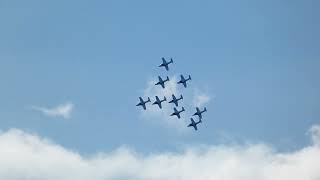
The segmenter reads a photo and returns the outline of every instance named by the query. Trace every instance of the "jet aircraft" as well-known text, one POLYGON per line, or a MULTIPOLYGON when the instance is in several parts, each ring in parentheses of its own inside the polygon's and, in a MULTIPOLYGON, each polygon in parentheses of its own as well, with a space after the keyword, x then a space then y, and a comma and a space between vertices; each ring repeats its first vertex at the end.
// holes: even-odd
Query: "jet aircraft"
POLYGON ((202 118, 202 113, 203 113, 207 111, 206 106, 203 111, 200 111, 200 110, 197 106, 196 110, 197 112, 192 116, 196 116, 197 115, 201 121, 202 118))
POLYGON ((191 118, 191 122, 188 126, 188 127, 192 127, 190 126, 195 127, 193 128, 197 131, 198 130, 197 125, 200 123, 202 123, 201 119, 197 122, 195 122, 193 118, 191 118))
POLYGON ((183 84, 186 89, 187 86, 187 81, 191 80, 191 76, 189 75, 188 79, 185 79, 183 75, 179 76, 181 77, 181 80, 177 83, 179 84, 183 84))
POLYGON ((183 97, 181 94, 180 98, 176 98, 174 94, 172 96, 172 100, 168 102, 170 103, 174 103, 176 107, 180 106, 178 105, 178 101, 183 99, 183 97))
POLYGON ((135 106, 142 106, 145 111, 146 109, 146 103, 151 102, 150 98, 148 96, 148 100, 146 101, 144 101, 140 96, 139 98, 140 102, 135 106))
POLYGON ((164 87, 165 89, 165 82, 169 81, 169 79, 168 75, 166 80, 164 80, 159 76, 158 75, 159 82, 154 85, 161 85, 163 89, 164 87))
POLYGON ((162 104, 161 103, 165 101, 166 101, 166 97, 165 96, 163 100, 160 100, 158 96, 156 96, 156 100, 153 104, 153 105, 157 104, 161 110, 162 108, 162 104))
POLYGON ((162 57, 162 59, 163 63, 158 67, 165 67, 166 70, 169 71, 169 64, 173 63, 173 59, 171 57, 171 59, 168 63, 165 59, 165 58, 162 57))
POLYGON ((180 119, 181 118, 180 113, 185 111, 184 107, 182 107, 182 110, 178 111, 175 107, 174 109, 174 113, 173 113, 169 116, 174 116, 175 115, 180 119))

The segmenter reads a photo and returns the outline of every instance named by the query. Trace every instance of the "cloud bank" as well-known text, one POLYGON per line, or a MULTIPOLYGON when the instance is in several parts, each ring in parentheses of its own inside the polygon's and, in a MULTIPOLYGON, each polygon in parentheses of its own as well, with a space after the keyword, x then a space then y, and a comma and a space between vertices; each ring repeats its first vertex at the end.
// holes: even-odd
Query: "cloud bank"
POLYGON ((164 153, 146 155, 140 154, 126 147, 121 147, 111 152, 97 154, 91 157, 84 157, 77 153, 56 144, 47 139, 17 129, 13 129, 6 132, 0 133, 0 179, 11 180, 31 179, 34 180, 75 180, 107 180, 131 179, 138 180, 217 180, 320 180, 320 126, 316 125, 311 128, 309 132, 312 143, 304 148, 292 152, 282 153, 276 151, 272 146, 261 143, 248 145, 211 145, 187 148, 183 152, 177 153, 164 152, 164 153))
POLYGON ((33 106, 32 109, 40 112, 47 116, 56 117, 61 117, 65 119, 67 119, 71 118, 71 114, 73 110, 74 106, 73 103, 68 102, 63 104, 62 104, 52 108, 43 107, 33 106))

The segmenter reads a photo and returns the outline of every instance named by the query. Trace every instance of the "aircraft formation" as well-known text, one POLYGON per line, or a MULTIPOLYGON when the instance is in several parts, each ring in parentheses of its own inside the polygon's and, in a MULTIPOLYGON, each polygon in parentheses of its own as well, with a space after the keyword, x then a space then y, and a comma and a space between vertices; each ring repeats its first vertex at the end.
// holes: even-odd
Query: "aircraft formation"
MULTIPOLYGON (((176 95, 172 94, 172 99, 167 103, 172 104, 174 104, 173 113, 169 116, 175 116, 179 119, 182 118, 180 114, 184 112, 185 108, 183 107, 179 108, 179 101, 184 99, 182 95, 179 96, 181 97, 176 97, 176 95)), ((190 118, 191 122, 187 127, 193 127, 197 132, 198 128, 198 124, 202 123, 202 114, 207 111, 206 107, 202 110, 201 111, 199 107, 196 107, 196 112, 192 115, 194 116, 198 116, 198 121, 196 122, 192 117, 190 118)), ((169 77, 167 75, 166 79, 162 78, 163 77, 158 76, 158 82, 154 85, 157 86, 161 86, 161 88, 165 89, 166 87, 166 83, 170 81, 169 77)), ((135 106, 141 106, 145 111, 147 108, 147 104, 152 102, 151 101, 151 100, 148 96, 146 101, 142 97, 138 97, 140 102, 135 106)), ((177 84, 182 84, 184 88, 187 88, 187 82, 192 80, 190 74, 186 79, 182 74, 180 77, 180 81, 177 82, 177 84)), ((158 105, 159 108, 162 109, 162 103, 166 102, 168 98, 164 96, 162 100, 157 96, 155 96, 155 101, 151 104, 154 105, 158 105)), ((162 57, 162 64, 159 65, 159 67, 164 67, 168 72, 169 70, 169 65, 174 63, 172 57, 169 62, 165 60, 167 59, 163 58, 162 57)))

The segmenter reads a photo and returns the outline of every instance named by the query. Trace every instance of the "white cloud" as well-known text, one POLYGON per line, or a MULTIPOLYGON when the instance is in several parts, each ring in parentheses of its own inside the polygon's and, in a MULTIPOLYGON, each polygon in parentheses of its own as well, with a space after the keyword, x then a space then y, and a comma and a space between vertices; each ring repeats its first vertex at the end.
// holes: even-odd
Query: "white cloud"
POLYGON ((211 98, 210 96, 204 93, 196 93, 194 96, 193 105, 197 107, 201 107, 210 102, 211 98))
POLYGON ((313 144, 307 146, 299 150, 293 152, 281 153, 277 152, 272 146, 264 144, 238 145, 212 145, 187 148, 182 153, 169 153, 171 152, 147 155, 140 154, 126 147, 122 147, 110 152, 97 154, 91 157, 84 157, 77 153, 67 149, 39 136, 14 129, 0 134, 0 179, 11 180, 31 179, 52 180, 71 180, 75 179, 80 180, 116 180, 120 179, 153 180, 186 180, 216 180, 214 179, 224 180, 320 180, 320 174, 319 168, 320 162, 320 148, 317 144, 320 140, 320 131, 319 126, 315 126, 310 130, 312 133, 313 144))
POLYGON ((62 104, 52 108, 48 108, 44 107, 33 106, 32 109, 35 110, 39 111, 48 116, 62 117, 66 119, 67 119, 71 118, 71 114, 73 110, 74 106, 73 103, 68 102, 63 104, 62 104))
POLYGON ((308 132, 309 135, 310 133, 313 142, 314 144, 320 146, 320 137, 319 139, 320 135, 320 125, 316 125, 312 126, 308 132))

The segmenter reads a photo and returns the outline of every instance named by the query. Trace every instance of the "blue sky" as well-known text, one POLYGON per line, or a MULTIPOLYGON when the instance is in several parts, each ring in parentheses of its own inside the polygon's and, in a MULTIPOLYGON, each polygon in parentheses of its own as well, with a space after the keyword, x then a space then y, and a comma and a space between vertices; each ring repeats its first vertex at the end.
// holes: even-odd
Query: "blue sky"
POLYGON ((120 146, 127 145, 143 153, 170 151, 177 151, 182 145, 217 144, 227 141, 240 143, 249 142, 265 142, 273 144, 279 149, 285 151, 301 147, 310 142, 304 133, 314 124, 319 123, 320 115, 320 70, 320 46, 319 2, 315 1, 197 1, 96 1, 28 1, 2 0, 0 4, 0 80, 1 84, 0 103, 0 123, 2 132, 14 128, 44 136, 63 146, 84 154, 90 154, 102 151, 110 151, 120 146), (175 129, 160 123, 152 123, 142 116, 140 109, 135 106, 142 91, 147 88, 147 83, 159 75, 166 75, 164 69, 157 68, 163 57, 173 57, 175 62, 168 75, 191 74, 193 78, 189 92, 197 89, 211 97, 211 101, 207 104, 208 112, 199 132, 178 133, 175 129), (55 107, 70 101, 74 106, 71 117, 67 119, 47 116, 37 111, 32 110, 32 106, 47 107, 55 107))

